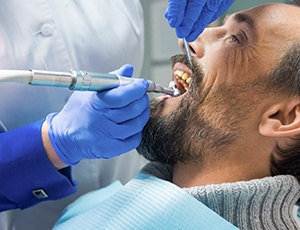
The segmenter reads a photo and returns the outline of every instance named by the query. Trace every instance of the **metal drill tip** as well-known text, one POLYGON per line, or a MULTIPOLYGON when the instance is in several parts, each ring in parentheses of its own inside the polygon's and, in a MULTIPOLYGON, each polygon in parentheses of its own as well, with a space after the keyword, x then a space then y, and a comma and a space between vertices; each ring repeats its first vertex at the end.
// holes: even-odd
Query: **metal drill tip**
POLYGON ((181 94, 179 90, 176 85, 175 81, 170 81, 169 85, 170 86, 168 87, 174 91, 173 94, 174 97, 180 96, 181 94))
POLYGON ((175 81, 170 81, 169 84, 169 88, 174 89, 176 88, 176 84, 175 81))
POLYGON ((175 88, 177 89, 174 89, 174 91, 173 96, 176 97, 180 96, 181 94, 179 90, 180 89, 175 88))

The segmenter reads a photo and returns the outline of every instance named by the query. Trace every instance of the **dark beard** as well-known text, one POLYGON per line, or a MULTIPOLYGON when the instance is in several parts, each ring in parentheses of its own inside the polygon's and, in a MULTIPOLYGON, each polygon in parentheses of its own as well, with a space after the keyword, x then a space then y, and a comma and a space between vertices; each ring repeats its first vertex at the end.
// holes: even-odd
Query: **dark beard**
MULTIPOLYGON (((202 164, 205 160, 204 149, 220 149, 222 146, 225 151, 225 147, 231 143, 236 139, 236 132, 231 132, 223 131, 216 127, 214 124, 207 121, 204 116, 199 116, 198 112, 199 104, 191 101, 191 97, 187 97, 183 99, 177 109, 165 117, 151 116, 143 131, 143 136, 141 144, 138 146, 137 151, 147 159, 151 161, 157 161, 166 164, 174 164, 179 161, 184 163, 197 161, 202 164)), ((163 102, 158 102, 152 100, 150 104, 151 113, 162 107, 163 102)))
MULTIPOLYGON (((180 142, 183 140, 185 131, 185 120, 190 119, 189 112, 185 112, 190 110, 189 103, 180 103, 179 107, 169 115, 161 118, 157 116, 164 106, 164 101, 158 102, 153 99, 150 103, 149 107, 151 112, 150 118, 143 130, 143 137, 141 142, 137 149, 137 151, 147 159, 151 161, 155 161, 169 164, 173 164, 177 161, 178 155, 182 152, 180 147, 182 144, 178 142, 180 142)), ((171 63, 172 67, 178 62, 185 63, 183 64, 189 65, 185 55, 176 55, 171 58, 171 63)), ((194 76, 198 73, 199 77, 198 80, 202 81, 203 74, 200 68, 196 68, 198 69, 194 69, 194 76)), ((195 77, 193 81, 195 81, 195 77)))
MULTIPOLYGON (((150 106, 151 116, 143 131, 142 143, 138 146, 137 151, 147 159, 151 161, 157 161, 166 164, 174 164, 178 162, 196 162, 201 165, 205 162, 207 151, 209 151, 210 157, 220 157, 225 152, 227 147, 235 142, 239 136, 243 135, 242 122, 250 117, 250 112, 255 108, 255 104, 259 102, 259 98, 250 97, 248 92, 251 84, 259 89, 253 91, 256 96, 262 95, 265 88, 260 88, 257 82, 248 83, 244 85, 227 86, 226 84, 222 84, 217 91, 211 94, 211 89, 204 90, 202 82, 203 74, 200 69, 195 72, 188 92, 179 104, 178 108, 168 115, 163 117, 156 116, 164 106, 164 101, 158 102, 152 99, 150 106)), ((178 58, 173 59, 178 61, 178 58)))
MULTIPOLYGON (((188 115, 179 111, 186 111, 186 104, 180 104, 179 108, 173 112, 169 115, 165 117, 160 118, 156 116, 151 116, 143 131, 143 136, 141 144, 138 146, 137 151, 147 159, 151 161, 156 161, 168 164, 172 164, 176 163, 177 159, 177 155, 181 152, 180 146, 182 146, 181 141, 183 140, 185 128, 184 122, 182 122, 188 115)), ((152 100, 150 104, 150 108, 151 114, 155 114, 163 105, 163 101, 159 102, 152 100)))

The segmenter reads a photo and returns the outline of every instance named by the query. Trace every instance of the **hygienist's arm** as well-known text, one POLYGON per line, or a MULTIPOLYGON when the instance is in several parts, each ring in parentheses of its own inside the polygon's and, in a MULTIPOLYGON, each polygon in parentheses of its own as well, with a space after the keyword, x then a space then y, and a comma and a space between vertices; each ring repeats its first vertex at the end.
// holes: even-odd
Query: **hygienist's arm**
POLYGON ((6 132, 0 134, 0 175, 1 179, 0 188, 0 211, 19 208, 23 209, 34 205, 42 201, 60 199, 76 192, 75 184, 71 177, 71 167, 62 168, 58 170, 54 167, 55 161, 53 166, 50 160, 53 156, 49 155, 50 161, 49 159, 44 147, 42 139, 41 130, 43 120, 41 120, 25 126, 6 132))
MULTIPOLYGON (((130 151, 138 146, 142 137, 142 131, 150 116, 149 103, 149 99, 147 92, 149 85, 148 81, 142 79, 138 79, 128 84, 119 86, 110 90, 98 92, 80 91, 75 91, 60 112, 56 113, 52 113, 47 116, 45 122, 49 139, 45 143, 46 148, 50 159, 58 169, 64 166, 62 162, 70 166, 75 165, 83 159, 106 159, 115 157, 130 151), (51 146, 47 145, 50 139, 51 146), (57 155, 55 157, 54 150, 57 155)), ((122 76, 131 77, 133 73, 133 66, 127 64, 113 72, 122 76)), ((47 139, 46 135, 42 138, 47 139)))
MULTIPOLYGON (((148 106, 149 102, 147 91, 149 85, 146 80, 140 79, 128 84, 103 92, 81 92, 77 91, 73 93, 66 104, 60 112, 48 114, 44 122, 40 121, 5 133, 0 134, 0 175, 5 183, 0 184, 0 210, 29 207, 41 201, 61 198, 75 192, 74 184, 70 176, 70 170, 66 165, 74 165, 83 159, 110 158, 118 156, 137 147, 141 141, 143 128, 149 119, 150 113, 148 106)), ((130 78, 133 73, 133 66, 125 65, 115 72, 130 78)))

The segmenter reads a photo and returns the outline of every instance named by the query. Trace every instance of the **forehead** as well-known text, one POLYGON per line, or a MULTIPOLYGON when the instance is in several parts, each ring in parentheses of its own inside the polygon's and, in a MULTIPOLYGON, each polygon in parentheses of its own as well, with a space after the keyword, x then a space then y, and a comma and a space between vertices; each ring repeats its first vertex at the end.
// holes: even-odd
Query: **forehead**
POLYGON ((241 30, 246 34, 246 42, 241 45, 237 50, 234 57, 237 57, 234 62, 243 63, 243 66, 249 66, 242 69, 238 67, 236 71, 245 71, 244 75, 252 79, 253 79, 259 76, 266 76, 270 69, 274 68, 282 56, 285 52, 286 48, 296 40, 300 41, 300 25, 299 21, 300 17, 300 11, 298 7, 285 4, 267 4, 243 11, 241 11, 228 17, 225 22, 224 26, 230 34, 238 34, 241 30))
POLYGON ((296 37, 300 38, 300 25, 299 21, 300 17, 300 8, 296 6, 291 5, 274 3, 275 4, 267 4, 252 8, 248 10, 241 11, 228 17, 227 21, 233 21, 240 24, 244 23, 249 27, 251 32, 256 33, 255 36, 265 38, 268 36, 274 36, 272 40, 276 38, 281 39, 291 39, 296 37))

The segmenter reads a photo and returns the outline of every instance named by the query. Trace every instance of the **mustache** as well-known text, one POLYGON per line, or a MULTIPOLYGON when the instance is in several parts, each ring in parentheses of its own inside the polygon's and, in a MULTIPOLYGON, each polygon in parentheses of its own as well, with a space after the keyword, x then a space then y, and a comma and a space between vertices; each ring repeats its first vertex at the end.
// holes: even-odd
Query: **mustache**
POLYGON ((192 61, 193 68, 190 67, 190 64, 188 60, 186 55, 184 54, 178 54, 176 55, 175 55, 170 58, 170 62, 172 67, 172 69, 177 62, 178 62, 182 63, 191 68, 192 72, 194 73, 194 72, 198 73, 199 72, 203 72, 203 67, 198 63, 196 61, 194 57, 191 57, 191 61, 192 61))
POLYGON ((173 68, 176 63, 179 62, 184 64, 188 66, 189 66, 189 62, 186 56, 187 55, 182 54, 178 54, 176 55, 175 55, 170 58, 170 62, 172 67, 173 68))

